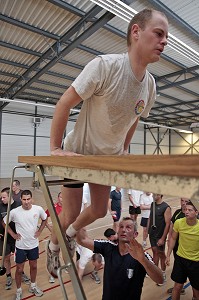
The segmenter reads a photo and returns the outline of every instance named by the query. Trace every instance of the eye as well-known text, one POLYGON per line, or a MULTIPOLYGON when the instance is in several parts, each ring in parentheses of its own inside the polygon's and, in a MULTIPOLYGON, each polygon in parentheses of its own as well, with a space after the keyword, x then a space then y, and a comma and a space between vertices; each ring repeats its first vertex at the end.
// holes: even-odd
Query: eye
POLYGON ((157 32, 156 34, 160 37, 162 37, 162 32, 157 32))

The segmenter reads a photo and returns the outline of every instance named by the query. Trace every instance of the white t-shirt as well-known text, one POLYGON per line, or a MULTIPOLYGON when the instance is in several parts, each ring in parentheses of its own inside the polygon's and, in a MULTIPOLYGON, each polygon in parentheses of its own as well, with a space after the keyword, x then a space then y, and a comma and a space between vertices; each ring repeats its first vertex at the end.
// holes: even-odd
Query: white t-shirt
POLYGON ((78 265, 80 269, 85 269, 85 268, 87 264, 91 259, 93 254, 93 253, 94 252, 89 249, 78 244, 77 245, 77 249, 76 247, 78 254, 79 252, 80 258, 78 262, 78 265))
POLYGON ((83 104, 73 131, 66 136, 64 146, 66 150, 88 155, 115 155, 119 154, 123 151, 124 143, 127 133, 139 116, 147 118, 155 100, 155 81, 152 75, 147 71, 141 83, 136 79, 131 68, 128 53, 123 54, 116 54, 104 55, 97 57, 88 64, 72 84, 78 94, 83 99, 83 104))
MULTIPOLYGON (((140 206, 140 197, 143 193, 143 191, 141 191, 129 189, 128 192, 128 194, 132 196, 134 205, 138 206, 140 206)), ((131 201, 129 201, 129 205, 132 206, 133 206, 133 203, 132 205, 131 201)))
MULTIPOLYGON (((16 247, 20 249, 29 250, 35 248, 39 245, 39 241, 37 237, 36 239, 34 236, 37 230, 38 223, 39 219, 46 220, 47 216, 47 215, 44 210, 41 206, 33 205, 32 204, 32 208, 30 210, 26 210, 21 206, 17 207, 17 208, 10 211, 9 222, 13 221, 15 224, 17 234, 18 232, 21 236, 21 240, 16 240, 16 247)), ((6 224, 6 218, 5 216, 4 221, 6 224)))
MULTIPOLYGON (((153 199, 152 192, 150 195, 146 195, 146 193, 143 193, 140 197, 140 206, 141 204, 144 205, 151 205, 152 201, 153 203, 153 199)), ((141 217, 148 218, 149 218, 150 213, 150 209, 146 209, 148 210, 141 210, 141 217)))

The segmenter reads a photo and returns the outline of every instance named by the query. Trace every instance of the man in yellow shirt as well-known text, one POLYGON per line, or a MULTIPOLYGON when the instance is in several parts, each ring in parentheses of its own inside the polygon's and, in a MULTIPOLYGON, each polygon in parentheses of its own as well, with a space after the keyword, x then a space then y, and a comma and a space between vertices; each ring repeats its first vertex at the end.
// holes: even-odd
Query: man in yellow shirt
POLYGON ((179 219, 175 221, 171 238, 169 242, 168 253, 167 252, 166 264, 169 265, 170 263, 170 256, 173 249, 175 245, 177 239, 179 236, 179 244, 175 259, 173 268, 171 278, 175 283, 172 293, 172 300, 180 300, 180 293, 188 276, 191 285, 193 289, 193 296, 192 300, 198 300, 199 298, 199 242, 199 220, 197 219, 198 211, 191 202, 186 203, 185 218, 179 219))

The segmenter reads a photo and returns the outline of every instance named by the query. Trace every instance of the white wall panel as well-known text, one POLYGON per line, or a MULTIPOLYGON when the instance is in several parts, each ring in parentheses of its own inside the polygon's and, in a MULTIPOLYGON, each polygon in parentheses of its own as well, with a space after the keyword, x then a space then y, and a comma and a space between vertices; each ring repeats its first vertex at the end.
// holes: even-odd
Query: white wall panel
POLYGON ((4 113, 2 115, 2 134, 8 134, 27 135, 32 135, 34 131, 34 129, 31 122, 32 118, 28 116, 12 114, 4 113))
MULTIPOLYGON (((4 135, 2 137, 1 159, 1 172, 0 177, 3 178, 10 178, 12 174, 12 171, 15 166, 20 165, 18 162, 18 156, 29 155, 33 155, 33 138, 31 137, 17 136, 8 135, 10 136, 4 135)), ((17 169, 15 173, 17 175, 14 177, 31 177, 32 173, 25 171, 25 169, 17 169)))
MULTIPOLYGON (((50 135, 50 129, 52 120, 50 119, 44 118, 46 119, 41 119, 41 123, 39 124, 37 124, 36 129, 36 135, 39 136, 49 137, 50 135)), ((34 125, 32 122, 33 132, 34 130, 34 125)))
POLYGON ((50 138, 38 137, 37 136, 36 143, 36 156, 46 156, 50 155, 50 138))

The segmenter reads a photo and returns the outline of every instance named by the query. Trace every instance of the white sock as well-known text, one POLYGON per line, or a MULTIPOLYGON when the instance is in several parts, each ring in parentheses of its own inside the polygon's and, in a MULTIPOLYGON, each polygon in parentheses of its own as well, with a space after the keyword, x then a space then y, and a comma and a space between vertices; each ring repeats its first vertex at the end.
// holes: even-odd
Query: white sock
POLYGON ((59 251, 60 250, 60 246, 57 244, 52 243, 52 241, 50 241, 49 245, 49 249, 52 251, 59 251))
POLYGON ((31 286, 32 288, 36 286, 36 283, 32 283, 31 281, 31 286))
POLYGON ((74 237, 75 236, 77 232, 74 228, 72 224, 71 224, 66 231, 66 234, 70 237, 74 237))

